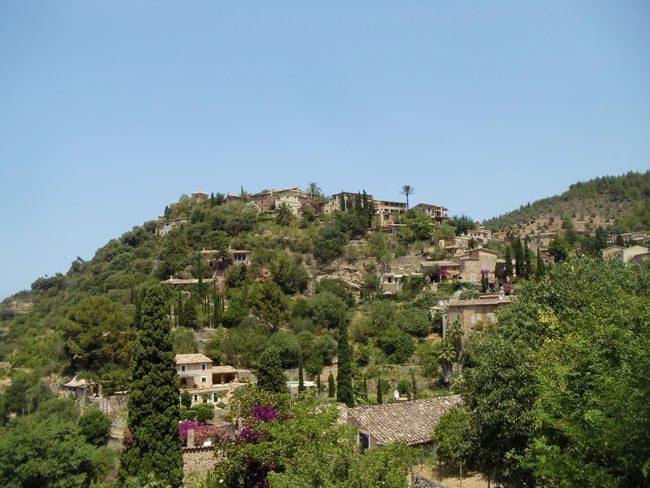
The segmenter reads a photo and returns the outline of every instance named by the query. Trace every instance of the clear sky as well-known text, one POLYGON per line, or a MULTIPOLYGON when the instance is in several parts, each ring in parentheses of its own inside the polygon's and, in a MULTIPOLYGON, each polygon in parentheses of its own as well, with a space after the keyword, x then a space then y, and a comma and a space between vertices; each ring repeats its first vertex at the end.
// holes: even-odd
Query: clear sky
POLYGON ((411 202, 443 203, 451 212, 484 220, 536 199, 563 192, 574 181, 650 168, 650 1, 637 1, 358 1, 299 2, 295 1, 40 1, 2 0, 0 7, 0 212, 0 298, 27 287, 39 276, 66 271, 77 256, 88 259, 108 240, 160 214, 166 204, 193 190, 238 193, 242 184, 247 191, 318 183, 326 194, 364 189, 382 199, 402 199, 399 190, 404 183, 416 187, 411 202))

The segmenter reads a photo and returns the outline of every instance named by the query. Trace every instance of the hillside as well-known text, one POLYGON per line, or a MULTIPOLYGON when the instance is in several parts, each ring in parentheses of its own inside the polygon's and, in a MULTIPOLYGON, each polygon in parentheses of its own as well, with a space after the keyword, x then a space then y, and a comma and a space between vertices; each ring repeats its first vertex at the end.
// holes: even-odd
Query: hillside
POLYGON ((514 227, 525 234, 560 230, 564 217, 570 217, 579 232, 592 232, 599 226, 613 233, 623 233, 650 229, 650 171, 643 173, 630 172, 620 176, 608 176, 574 184, 563 194, 539 200, 522 206, 518 209, 485 221, 484 225, 493 231, 501 231, 514 227))
MULTIPOLYGON (((27 444, 40 453, 25 457, 54 456, 63 451, 54 432, 51 448, 40 449, 42 433, 62 415, 74 420, 82 415, 71 399, 54 398, 69 395, 64 386, 74 376, 101 384, 104 396, 129 389, 134 342, 144 290, 162 282, 159 311, 169 319, 174 350, 177 354, 203 353, 216 365, 264 370, 264 357, 277 356, 278 379, 283 386, 282 369, 293 381, 301 375, 329 386, 317 402, 332 405, 347 370, 351 400, 362 407, 393 402, 391 392, 398 391, 402 401, 450 395, 456 382, 467 382, 466 402, 482 398, 484 385, 503 390, 502 402, 486 409, 504 415, 523 432, 533 432, 518 419, 532 418, 535 394, 528 366, 534 364, 539 378, 547 378, 544 368, 565 366, 541 362, 533 346, 549 343, 543 335, 564 328, 536 326, 568 320, 571 332, 560 346, 572 347, 576 329, 582 332, 589 351, 593 351, 591 318, 572 325, 587 297, 594 317, 612 316, 600 337, 617 337, 621 357, 634 353, 636 370, 593 359, 610 386, 622 384, 627 389, 594 393, 612 418, 628 409, 609 400, 632 398, 647 360, 647 338, 633 329, 647 312, 648 267, 628 266, 617 260, 600 260, 600 250, 607 245, 602 234, 578 236, 567 225, 566 263, 552 264, 547 272, 520 243, 487 239, 487 249, 473 249, 466 231, 482 233, 467 216, 439 222, 421 211, 396 212, 393 225, 379 226, 371 199, 364 194, 350 196, 330 213, 315 213, 322 197, 310 196, 299 219, 285 202, 263 211, 245 195, 232 199, 200 193, 165 207, 165 217, 137 226, 100 248, 90 261, 75 259, 67 273, 36 279, 30 290, 18 293, 0 303, 0 439, 8 439, 0 443, 0 476, 18 478, 12 471, 14 446, 27 444), (473 313, 470 327, 461 314, 451 321, 452 306, 495 306, 484 318, 473 313), (482 281, 448 274, 441 266, 471 267, 472 260, 482 281), (514 275, 498 265, 497 256, 511 251, 522 268, 514 275), (521 384, 503 384, 498 372, 505 363, 521 384), (512 277, 517 298, 494 295, 512 277), (524 333, 531 345, 522 349, 520 319, 536 327, 524 333), (614 331, 624 313, 631 315, 621 322, 631 329, 619 337, 614 331), (438 239, 454 242, 452 250, 437 246, 438 239), (22 426, 36 433, 32 439, 22 439, 22 426), (498 308, 507 305, 498 315, 499 327, 491 326, 498 308), (443 316, 448 320, 446 337, 442 338, 443 316), (489 266, 480 264, 481 256, 491 260, 489 266), (570 248, 585 256, 577 259, 570 248)), ((78 448, 92 455, 92 480, 116 475, 118 450, 105 446, 107 432, 93 449, 74 422, 67 421, 78 448)), ((603 200, 595 195, 617 185, 607 178, 573 186, 565 202, 559 196, 534 204, 556 210, 560 204, 603 200)), ((482 473, 498 473, 506 452, 486 439, 472 436, 479 459, 471 462, 482 473), (482 459, 496 459, 497 467, 483 463, 482 459)), ((626 175, 639 184, 625 184, 607 200, 626 204, 647 195, 647 175, 626 175)), ((648 445, 632 436, 639 419, 618 419, 625 441, 615 454, 624 456, 629 446, 648 445)), ((112 417, 112 438, 117 447, 126 440, 123 405, 112 417)), ((214 402, 228 409, 236 394, 222 392, 214 402)), ((203 403, 180 414, 193 419, 210 397, 204 396, 203 403)), ((637 479, 640 464, 634 459, 626 476, 637 479)), ((604 459, 598 450, 581 449, 589 459, 604 459)), ((504 434, 508 448, 519 449, 519 441, 504 434)), ((333 446, 341 445, 339 432, 329 437, 333 446)), ((528 477, 530 466, 519 466, 521 479, 528 477)), ((555 386, 539 397, 551 402, 555 386)), ((520 453, 536 440, 528 434, 520 453)), ((285 438, 289 443, 304 438, 303 434, 285 438)), ((388 450, 388 459, 407 459, 388 450)), ((637 217, 622 214, 619 221, 631 221, 637 217)), ((638 405, 647 405, 647 397, 638 398, 638 405)), ((584 408, 577 402, 569 412, 584 408)), ((453 425, 451 444, 457 444, 453 425)), ((602 439, 611 436, 606 425, 602 439)), ((507 463, 503 476, 513 472, 507 463)), ((557 351, 550 358, 565 358, 557 351)), ((574 371, 583 371, 579 360, 574 371)), ((402 481, 404 469, 396 470, 402 481)))

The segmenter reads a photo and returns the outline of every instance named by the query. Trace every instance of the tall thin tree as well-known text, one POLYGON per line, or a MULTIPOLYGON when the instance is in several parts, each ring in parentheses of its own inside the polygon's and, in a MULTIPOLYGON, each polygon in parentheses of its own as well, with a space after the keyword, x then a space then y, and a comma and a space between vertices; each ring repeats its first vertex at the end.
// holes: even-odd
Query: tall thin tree
POLYGON ((148 290, 142 304, 134 356, 132 362, 132 380, 129 390, 127 427, 128 431, 125 441, 125 449, 121 456, 120 474, 122 478, 154 479, 176 487, 181 487, 183 476, 182 446, 178 428, 180 415, 179 404, 179 383, 172 346, 169 321, 167 315, 167 301, 164 290, 158 284, 148 290))
POLYGON ((415 194, 415 189, 413 186, 409 185, 403 185, 401 190, 400 193, 406 196, 406 203, 407 211, 409 208, 409 196, 415 194))

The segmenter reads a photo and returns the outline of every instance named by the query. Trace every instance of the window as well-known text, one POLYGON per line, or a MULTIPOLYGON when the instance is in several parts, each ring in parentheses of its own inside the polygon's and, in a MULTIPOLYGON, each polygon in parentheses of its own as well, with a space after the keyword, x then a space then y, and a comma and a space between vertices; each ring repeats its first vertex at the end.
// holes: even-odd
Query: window
POLYGON ((194 402, 198 401, 198 396, 199 395, 195 394, 193 395, 192 396, 192 401, 194 402))
POLYGON ((201 383, 206 383, 207 381, 207 377, 203 376, 201 378, 201 383))
POLYGON ((206 369, 206 365, 207 364, 203 363, 201 365, 201 370, 205 371, 206 369))
POLYGON ((369 439, 368 434, 361 432, 359 434, 359 443, 362 450, 369 448, 369 439))
POLYGON ((186 371, 186 367, 185 365, 181 365, 181 372, 185 372, 186 371))

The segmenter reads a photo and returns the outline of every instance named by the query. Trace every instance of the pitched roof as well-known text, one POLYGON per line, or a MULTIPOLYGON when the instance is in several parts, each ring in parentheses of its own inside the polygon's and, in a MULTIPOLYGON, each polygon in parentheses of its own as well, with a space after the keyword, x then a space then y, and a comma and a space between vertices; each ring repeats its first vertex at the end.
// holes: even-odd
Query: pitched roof
POLYGON ((450 300, 449 305, 451 307, 462 307, 466 306, 487 305, 501 305, 510 304, 512 301, 512 297, 508 295, 500 295, 496 296, 487 296, 482 298, 472 299, 454 300, 450 300))
POLYGON ((224 373, 237 373, 238 371, 237 369, 229 365, 225 365, 221 366, 213 366, 211 371, 213 372, 211 373, 219 373, 217 374, 224 373))
POLYGON ((87 387, 92 383, 85 379, 77 379, 76 374, 73 379, 64 385, 65 387, 72 388, 85 388, 87 387))
POLYGON ((358 407, 347 410, 347 423, 359 426, 362 430, 366 431, 374 437, 379 445, 401 442, 410 445, 415 445, 429 442, 434 428, 441 416, 453 406, 462 402, 460 395, 433 398, 381 405, 358 407))
POLYGON ((213 361, 206 356, 202 354, 178 354, 175 356, 176 364, 187 364, 206 363, 210 363, 213 361))

